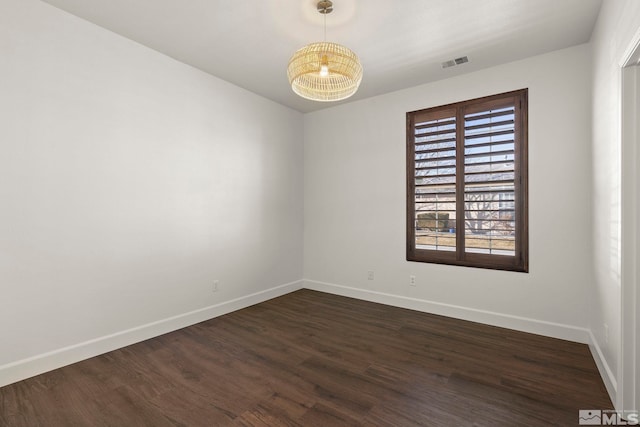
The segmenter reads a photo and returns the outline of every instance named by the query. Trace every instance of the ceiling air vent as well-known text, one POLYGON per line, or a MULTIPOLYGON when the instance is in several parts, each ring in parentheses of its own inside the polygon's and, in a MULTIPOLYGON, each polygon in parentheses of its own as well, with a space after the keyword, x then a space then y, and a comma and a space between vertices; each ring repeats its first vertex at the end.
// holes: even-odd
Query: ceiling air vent
POLYGON ((462 57, 456 58, 442 63, 442 68, 447 68, 451 67, 469 62, 467 55, 462 57))

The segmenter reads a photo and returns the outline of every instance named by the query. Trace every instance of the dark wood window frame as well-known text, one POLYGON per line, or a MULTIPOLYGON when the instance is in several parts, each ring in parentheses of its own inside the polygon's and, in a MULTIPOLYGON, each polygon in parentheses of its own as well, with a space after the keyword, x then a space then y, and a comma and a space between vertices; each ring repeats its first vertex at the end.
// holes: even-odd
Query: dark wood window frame
MULTIPOLYGON (((445 264, 511 271, 528 272, 528 159, 527 155, 528 135, 528 89, 514 91, 406 113, 407 149, 407 224, 406 237, 407 241, 406 256, 408 261, 445 264), (472 242, 469 220, 465 223, 465 216, 471 212, 469 198, 474 191, 464 189, 472 187, 471 176, 482 172, 469 172, 471 164, 465 162, 474 155, 468 143, 475 136, 470 136, 476 126, 464 125, 482 114, 496 116, 500 114, 494 112, 511 107, 513 144, 510 175, 502 174, 511 177, 507 185, 512 186, 513 201, 504 202, 504 193, 499 194, 500 206, 506 206, 514 212, 506 219, 503 211, 494 222, 511 220, 514 245, 507 255, 496 250, 485 253, 474 252, 470 242, 469 249, 465 248, 467 238, 472 242), (438 185, 449 188, 449 206, 455 206, 451 213, 455 219, 440 223, 439 213, 427 218, 431 221, 429 230, 439 232, 440 228, 450 227, 449 247, 429 245, 417 245, 416 240, 416 229, 420 230, 416 208, 416 204, 434 204, 424 201, 424 192, 417 196, 416 187, 430 187, 429 192, 438 185), (428 178, 436 177, 443 182, 432 179, 425 185, 415 184, 420 179, 422 184, 426 175, 418 175, 419 169, 435 169, 436 167, 419 167, 419 160, 431 160, 416 155, 416 146, 430 145, 430 155, 449 161, 449 166, 439 166, 443 162, 436 163, 438 170, 428 178), (449 141, 450 146, 418 141, 425 141, 427 133, 420 134, 418 129, 431 126, 429 135, 446 134, 439 141, 449 141), (444 123, 441 127, 421 123, 444 123), (442 131, 442 128, 456 131, 442 131)), ((483 181, 489 189, 483 191, 498 194, 499 190, 490 189, 502 177, 498 176, 495 182, 493 177, 483 181)), ((490 138, 506 132, 492 131, 490 138)), ((494 141, 478 145, 500 144, 494 141)), ((489 163, 495 163, 492 151, 489 163)))

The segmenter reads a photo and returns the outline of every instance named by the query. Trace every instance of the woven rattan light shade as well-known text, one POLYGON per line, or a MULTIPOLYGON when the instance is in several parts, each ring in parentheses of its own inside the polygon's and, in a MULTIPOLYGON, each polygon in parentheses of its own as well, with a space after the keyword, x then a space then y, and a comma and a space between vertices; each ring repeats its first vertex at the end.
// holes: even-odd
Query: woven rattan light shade
POLYGON ((356 92, 362 79, 363 70, 357 55, 349 49, 339 44, 328 42, 318 42, 307 45, 295 52, 289 61, 287 72, 289 81, 294 92, 304 98, 317 101, 336 101, 348 98, 356 92), (327 75, 321 75, 321 68, 323 63, 328 71, 327 75))

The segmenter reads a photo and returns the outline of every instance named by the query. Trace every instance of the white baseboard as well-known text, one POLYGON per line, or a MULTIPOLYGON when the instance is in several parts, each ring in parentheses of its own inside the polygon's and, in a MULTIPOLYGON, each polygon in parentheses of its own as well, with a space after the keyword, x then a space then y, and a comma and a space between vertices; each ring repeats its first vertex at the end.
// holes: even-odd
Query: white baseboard
POLYGON ((298 290, 302 288, 302 281, 295 281, 245 296, 168 318, 116 333, 73 345, 46 353, 0 366, 0 387, 52 370, 139 342, 201 322, 298 290))
POLYGON ((303 287, 305 288, 359 299, 424 312, 434 314, 516 330, 561 339, 586 344, 591 344, 590 331, 585 328, 522 317, 481 310, 397 295, 350 287, 312 280, 303 279, 303 287))
POLYGON ((154 322, 124 331, 105 336, 0 366, 0 387, 108 352, 226 314, 304 288, 394 306, 517 330, 581 343, 588 344, 611 399, 615 402, 617 386, 616 379, 591 331, 584 328, 453 305, 351 287, 306 279, 285 284, 245 296, 154 322))
MULTIPOLYGON (((591 331, 589 331, 590 339, 589 346, 590 350, 606 388, 610 398, 615 407, 617 404, 617 382, 616 377, 608 364, 600 347, 595 337, 591 331)), ((617 409, 622 410, 622 408, 616 408, 617 409)))
POLYGON ((470 321, 526 332, 580 343, 588 345, 612 402, 617 406, 617 384, 616 377, 608 364, 598 343, 590 329, 493 312, 391 294, 306 279, 302 282, 304 288, 383 304, 470 321))

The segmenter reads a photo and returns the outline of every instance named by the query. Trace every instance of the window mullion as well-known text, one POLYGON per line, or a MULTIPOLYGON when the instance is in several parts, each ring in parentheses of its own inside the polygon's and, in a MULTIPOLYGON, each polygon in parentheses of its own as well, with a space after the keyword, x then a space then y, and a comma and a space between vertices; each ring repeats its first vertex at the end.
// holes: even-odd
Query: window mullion
POLYGON ((464 182, 465 178, 464 169, 465 160, 464 135, 464 107, 458 107, 456 113, 456 252, 458 261, 464 260, 465 256, 465 233, 464 200, 464 182))

